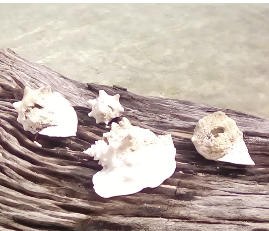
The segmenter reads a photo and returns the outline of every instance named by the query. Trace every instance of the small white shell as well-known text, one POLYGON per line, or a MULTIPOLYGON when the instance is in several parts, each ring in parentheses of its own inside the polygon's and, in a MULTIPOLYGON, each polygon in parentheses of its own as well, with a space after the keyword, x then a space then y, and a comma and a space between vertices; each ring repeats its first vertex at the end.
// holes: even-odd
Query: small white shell
POLYGON ((106 198, 115 196, 132 194, 138 192, 144 188, 149 187, 153 188, 159 186, 163 181, 171 176, 174 172, 176 167, 176 163, 175 159, 176 151, 170 134, 157 136, 148 129, 144 129, 136 126, 132 126, 128 119, 123 117, 119 124, 112 123, 111 127, 111 131, 103 135, 103 140, 95 141, 97 142, 84 152, 95 158, 95 160, 99 160, 99 164, 103 166, 102 170, 96 173, 93 177, 93 181, 95 192, 102 197, 106 198))
POLYGON ((14 108, 18 111, 18 116, 17 121, 23 125, 24 130, 29 131, 34 134, 37 133, 44 135, 55 137, 62 137, 75 136, 76 134, 78 121, 76 112, 67 99, 64 98, 60 93, 56 92, 52 93, 51 88, 48 86, 33 90, 26 86, 24 90, 24 95, 22 101, 17 102, 13 103, 14 108))
POLYGON ((89 100, 88 103, 91 105, 92 111, 87 115, 96 119, 96 123, 103 123, 108 124, 113 118, 120 117, 124 111, 124 109, 121 105, 119 101, 120 96, 121 95, 117 94, 113 96, 108 95, 104 90, 100 90, 99 92, 99 96, 98 98, 93 100, 89 100))
POLYGON ((228 162, 236 164, 249 165, 255 165, 248 152, 248 150, 243 139, 243 133, 239 129, 236 124, 236 122, 227 116, 222 111, 218 111, 203 118, 199 120, 194 131, 192 139, 197 151, 206 158, 211 160, 228 162))

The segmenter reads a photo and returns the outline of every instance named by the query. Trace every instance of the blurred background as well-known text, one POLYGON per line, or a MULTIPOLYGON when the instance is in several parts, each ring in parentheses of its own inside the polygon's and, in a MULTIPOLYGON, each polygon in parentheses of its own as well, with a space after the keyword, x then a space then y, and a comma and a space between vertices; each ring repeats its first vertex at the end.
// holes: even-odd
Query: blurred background
POLYGON ((69 78, 84 82, 92 82, 101 84, 122 86, 135 93, 145 95, 188 100, 225 109, 227 108, 269 118, 269 61, 269 4, 0 4, 0 48, 10 48, 24 58, 45 65, 69 78))

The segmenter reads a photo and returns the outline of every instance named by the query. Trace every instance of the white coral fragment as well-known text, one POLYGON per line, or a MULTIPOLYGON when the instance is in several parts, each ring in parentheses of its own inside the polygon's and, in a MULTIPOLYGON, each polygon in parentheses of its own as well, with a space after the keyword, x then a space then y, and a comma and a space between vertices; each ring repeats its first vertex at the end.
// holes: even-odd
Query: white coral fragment
POLYGON ((75 136, 76 134, 78 121, 76 112, 67 99, 64 98, 60 93, 56 92, 52 92, 50 86, 46 86, 35 90, 33 90, 29 87, 25 87, 24 91, 24 95, 22 101, 17 102, 13 103, 14 108, 18 111, 18 116, 17 121, 23 125, 24 130, 29 131, 34 134, 37 133, 44 135, 55 137, 62 137, 75 136))
POLYGON ((156 135, 148 129, 144 129, 137 126, 132 126, 128 119, 123 117, 119 124, 112 122, 111 131, 103 135, 103 140, 96 141, 94 145, 84 152, 94 157, 95 160, 99 160, 99 164, 103 166, 102 170, 96 173, 93 177, 93 181, 95 192, 102 197, 107 198, 115 196, 132 194, 140 191, 144 188, 149 187, 153 188, 159 186, 163 181, 171 176, 175 172, 176 164, 175 158, 176 152, 170 133, 169 135, 156 135))
POLYGON ((87 115, 96 119, 96 123, 103 123, 108 124, 113 118, 120 117, 124 111, 124 109, 121 105, 119 101, 120 96, 121 95, 117 94, 113 96, 108 95, 104 90, 100 90, 99 93, 99 97, 96 99, 87 101, 92 106, 92 111, 87 115))
POLYGON ((220 111, 218 111, 203 118, 199 120, 194 131, 192 139, 197 151, 206 158, 211 160, 228 162, 230 163, 246 165, 255 165, 249 154, 245 143, 243 139, 243 133, 239 129, 236 124, 236 122, 220 111))

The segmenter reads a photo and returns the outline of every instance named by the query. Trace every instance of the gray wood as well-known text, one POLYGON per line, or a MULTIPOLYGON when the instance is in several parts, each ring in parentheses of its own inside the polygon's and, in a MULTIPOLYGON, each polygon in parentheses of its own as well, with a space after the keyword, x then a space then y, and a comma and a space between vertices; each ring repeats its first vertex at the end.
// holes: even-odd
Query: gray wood
POLYGON ((186 101, 136 95, 123 88, 81 83, 69 79, 41 65, 27 61, 9 49, 0 51, 0 230, 23 230, 27 231, 44 230, 72 230, 77 231, 100 230, 239 230, 269 230, 269 140, 269 120, 230 110, 222 110, 235 121, 244 134, 244 140, 256 165, 249 167, 207 160, 197 153, 190 139, 197 121, 204 116, 220 109, 204 105, 199 105, 186 101), (177 165, 175 173, 160 186, 153 189, 147 188, 136 194, 105 199, 95 194, 92 183, 92 175, 102 168, 90 157, 82 152, 97 140, 101 138, 103 133, 110 130, 102 124, 96 124, 94 119, 87 116, 90 111, 86 100, 95 98, 101 88, 109 94, 120 94, 120 101, 125 109, 124 116, 128 118, 132 124, 151 129, 158 134, 171 134, 177 151, 176 159, 177 165), (40 135, 36 136, 25 131, 17 121, 17 113, 11 103, 21 100, 24 87, 37 88, 49 84, 54 91, 60 92, 72 103, 78 115, 79 121, 77 136, 70 138, 51 138, 40 135), (33 141, 41 143, 44 147, 38 147, 33 141))

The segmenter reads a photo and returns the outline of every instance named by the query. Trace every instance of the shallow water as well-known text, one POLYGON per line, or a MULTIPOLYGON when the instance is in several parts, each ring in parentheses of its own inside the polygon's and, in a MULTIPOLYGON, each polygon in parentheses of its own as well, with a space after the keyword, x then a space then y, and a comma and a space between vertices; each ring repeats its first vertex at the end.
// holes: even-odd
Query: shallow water
POLYGON ((0 4, 0 47, 11 48, 22 57, 45 65, 70 78, 85 82, 93 82, 110 85, 119 85, 139 94, 183 99, 219 107, 232 109, 269 118, 268 92, 269 82, 269 4, 0 4))

